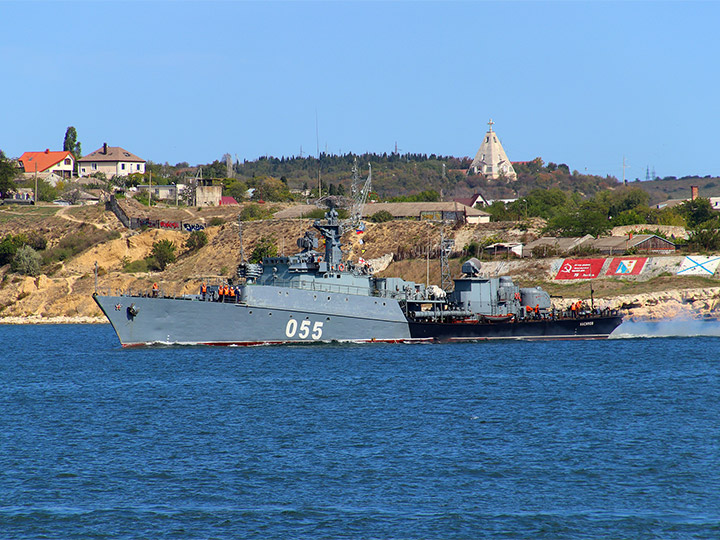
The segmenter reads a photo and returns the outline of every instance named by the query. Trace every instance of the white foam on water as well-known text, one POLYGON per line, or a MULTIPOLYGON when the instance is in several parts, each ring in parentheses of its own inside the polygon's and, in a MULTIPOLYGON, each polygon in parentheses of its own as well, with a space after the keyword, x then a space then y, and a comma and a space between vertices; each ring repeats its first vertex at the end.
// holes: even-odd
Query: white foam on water
POLYGON ((610 339, 653 338, 671 337, 720 336, 720 319, 701 320, 683 317, 654 321, 625 321, 611 334, 610 339))

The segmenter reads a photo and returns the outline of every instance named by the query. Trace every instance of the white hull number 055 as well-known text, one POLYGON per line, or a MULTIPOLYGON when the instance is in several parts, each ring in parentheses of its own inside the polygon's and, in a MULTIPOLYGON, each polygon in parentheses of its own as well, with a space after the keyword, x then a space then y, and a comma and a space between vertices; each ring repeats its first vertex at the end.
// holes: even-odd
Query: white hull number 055
POLYGON ((306 339, 309 335, 314 340, 319 340, 322 336, 323 322, 316 321, 312 327, 312 334, 311 331, 311 321, 306 319, 301 322, 299 326, 299 332, 298 329, 298 322, 294 319, 290 319, 286 326, 286 337, 294 337, 297 332, 297 338, 306 339))

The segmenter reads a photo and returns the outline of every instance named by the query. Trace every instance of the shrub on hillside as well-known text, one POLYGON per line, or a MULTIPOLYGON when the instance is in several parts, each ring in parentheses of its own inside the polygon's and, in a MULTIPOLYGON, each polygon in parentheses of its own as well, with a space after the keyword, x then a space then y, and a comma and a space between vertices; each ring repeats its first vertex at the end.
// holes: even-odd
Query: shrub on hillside
POLYGON ((24 245, 18 249, 11 263, 11 270, 17 273, 30 276, 36 276, 40 273, 40 269, 42 258, 33 248, 28 245, 24 245))
POLYGON ((148 263, 146 259, 141 259, 134 261, 124 261, 123 264, 122 271, 128 273, 139 273, 148 271, 148 263))
POLYGON ((382 210, 375 213, 370 216, 370 220, 375 223, 380 223, 390 221, 394 219, 391 213, 385 210, 382 210))
POLYGON ((261 237, 255 246, 250 256, 249 262, 254 263, 262 262, 264 257, 272 257, 277 256, 278 251, 276 238, 273 235, 261 237))
POLYGON ((212 217, 209 221, 209 226, 219 226, 224 224, 226 222, 222 218, 215 216, 216 217, 212 217))
POLYGON ((61 261, 69 259, 98 244, 119 238, 122 235, 117 231, 107 231, 88 225, 83 225, 76 234, 67 235, 60 240, 57 245, 50 249, 47 249, 42 255, 44 265, 57 261, 61 261))
POLYGON ((207 235, 204 231, 201 230, 197 231, 192 231, 187 239, 185 243, 185 247, 188 251, 193 252, 198 250, 207 245, 208 241, 207 235))
POLYGON ((0 265, 11 263, 17 252, 20 248, 28 243, 28 239, 26 235, 22 234, 14 235, 8 233, 0 242, 0 265))
POLYGON ((168 240, 161 240, 152 244, 152 257, 153 261, 148 260, 148 265, 162 272, 168 265, 176 260, 175 252, 176 247, 172 241, 168 240))
POLYGON ((269 219, 272 215, 271 211, 266 207, 262 206, 258 204, 249 204, 244 207, 239 216, 241 221, 251 221, 256 220, 269 219))

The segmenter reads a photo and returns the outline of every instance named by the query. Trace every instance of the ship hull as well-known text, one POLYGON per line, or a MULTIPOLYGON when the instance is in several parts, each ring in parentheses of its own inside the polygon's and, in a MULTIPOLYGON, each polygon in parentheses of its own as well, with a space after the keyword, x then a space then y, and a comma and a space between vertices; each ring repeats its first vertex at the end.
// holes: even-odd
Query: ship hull
POLYGON ((515 322, 409 322, 411 337, 419 339, 426 339, 431 338, 437 341, 473 341, 499 339, 538 340, 550 340, 603 339, 608 337, 622 322, 622 317, 618 315, 561 319, 528 320, 515 322))
POLYGON ((158 344, 173 345, 250 345, 338 341, 401 342, 411 339, 406 319, 397 301, 375 297, 313 292, 269 286, 249 287, 243 303, 225 303, 202 300, 198 297, 160 298, 125 296, 93 296, 112 325, 123 347, 158 344))

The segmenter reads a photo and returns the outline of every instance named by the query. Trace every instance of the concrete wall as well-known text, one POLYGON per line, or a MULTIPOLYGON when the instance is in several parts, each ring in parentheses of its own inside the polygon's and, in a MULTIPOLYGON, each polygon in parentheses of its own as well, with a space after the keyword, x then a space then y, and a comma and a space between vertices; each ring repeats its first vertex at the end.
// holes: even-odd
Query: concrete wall
POLYGON ((197 186, 195 193, 195 206, 219 206, 222 194, 222 186, 197 186))

